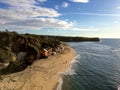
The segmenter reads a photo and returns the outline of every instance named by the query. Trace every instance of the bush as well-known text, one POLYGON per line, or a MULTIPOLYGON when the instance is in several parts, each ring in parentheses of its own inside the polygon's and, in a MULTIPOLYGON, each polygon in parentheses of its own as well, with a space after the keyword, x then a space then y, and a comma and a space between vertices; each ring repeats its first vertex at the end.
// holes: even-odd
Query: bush
POLYGON ((11 32, 5 31, 7 32, 0 32, 0 41, 3 41, 0 44, 0 62, 5 63, 10 63, 8 67, 6 69, 2 70, 2 72, 5 71, 5 73, 8 72, 15 72, 20 70, 20 71, 24 69, 24 67, 28 67, 26 66, 32 64, 32 62, 39 58, 40 58, 41 52, 43 48, 49 48, 56 47, 59 43, 59 42, 56 38, 47 36, 42 36, 31 34, 19 34, 15 32, 11 32), (27 54, 24 60, 22 61, 17 61, 13 62, 15 58, 14 52, 16 55, 21 52, 26 52, 27 54))
POLYGON ((8 74, 18 72, 23 70, 28 66, 23 63, 16 61, 18 62, 10 62, 9 66, 6 68, 1 70, 1 74, 8 74))
POLYGON ((0 49, 0 62, 3 63, 9 63, 7 62, 13 61, 14 54, 11 52, 11 48, 10 47, 6 47, 6 49, 0 49))

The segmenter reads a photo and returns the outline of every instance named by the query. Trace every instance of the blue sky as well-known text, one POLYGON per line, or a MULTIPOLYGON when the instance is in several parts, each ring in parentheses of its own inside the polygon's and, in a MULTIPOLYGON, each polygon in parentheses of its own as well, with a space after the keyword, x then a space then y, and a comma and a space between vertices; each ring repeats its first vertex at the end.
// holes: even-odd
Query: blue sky
POLYGON ((120 38, 120 0, 0 0, 0 29, 1 31, 7 29, 11 31, 16 31, 20 33, 31 33, 35 34, 54 35, 75 36, 82 36, 87 37, 85 36, 91 37, 110 38, 120 38))

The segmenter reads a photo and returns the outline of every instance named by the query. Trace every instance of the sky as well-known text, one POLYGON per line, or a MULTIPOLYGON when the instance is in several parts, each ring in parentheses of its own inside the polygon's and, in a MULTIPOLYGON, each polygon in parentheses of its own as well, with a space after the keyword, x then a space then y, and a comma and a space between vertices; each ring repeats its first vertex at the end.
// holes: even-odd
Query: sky
POLYGON ((0 0, 0 31, 4 31, 6 29, 10 31, 16 31, 20 33, 27 33, 43 35, 51 35, 76 36, 91 37, 110 38, 120 38, 120 0, 0 0))

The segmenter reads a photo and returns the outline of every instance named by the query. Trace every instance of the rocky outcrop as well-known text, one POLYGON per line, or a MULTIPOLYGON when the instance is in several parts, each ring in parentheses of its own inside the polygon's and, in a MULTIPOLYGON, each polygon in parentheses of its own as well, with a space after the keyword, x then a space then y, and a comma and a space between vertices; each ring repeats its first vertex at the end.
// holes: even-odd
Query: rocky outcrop
POLYGON ((17 60, 20 61, 24 61, 27 54, 27 52, 19 52, 17 56, 17 60))

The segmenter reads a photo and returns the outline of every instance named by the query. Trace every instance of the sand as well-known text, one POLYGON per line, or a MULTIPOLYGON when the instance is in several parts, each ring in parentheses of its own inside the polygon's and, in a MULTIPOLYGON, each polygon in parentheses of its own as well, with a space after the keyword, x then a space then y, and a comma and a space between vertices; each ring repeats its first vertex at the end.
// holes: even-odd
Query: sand
POLYGON ((74 58, 75 54, 73 49, 68 46, 64 46, 65 48, 65 50, 61 53, 57 53, 56 55, 52 55, 47 58, 48 59, 43 59, 35 61, 33 64, 23 71, 16 73, 3 76, 2 77, 1 79, 0 77, 0 90, 55 90, 55 87, 59 79, 59 77, 58 73, 60 72, 64 72, 69 65, 72 59, 74 58))

